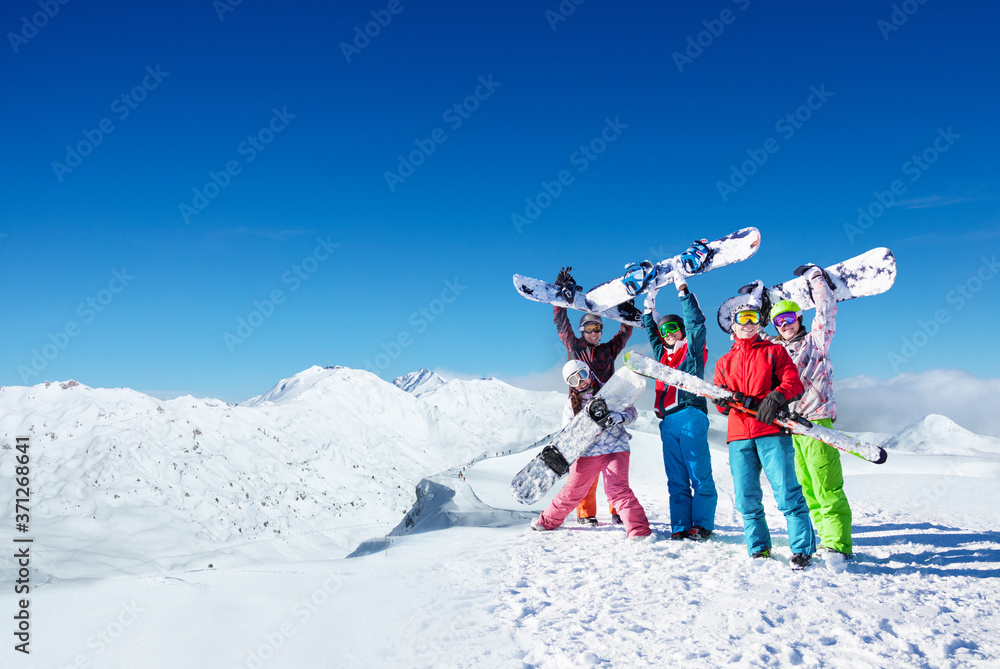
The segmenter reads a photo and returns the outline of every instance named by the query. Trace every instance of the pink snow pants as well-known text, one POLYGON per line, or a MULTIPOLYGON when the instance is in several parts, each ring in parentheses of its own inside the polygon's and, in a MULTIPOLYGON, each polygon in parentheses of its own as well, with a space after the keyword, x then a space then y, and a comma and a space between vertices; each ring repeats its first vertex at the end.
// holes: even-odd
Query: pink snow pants
POLYGON ((610 503, 617 509, 629 537, 650 535, 651 531, 645 512, 629 485, 628 476, 630 452, 625 451, 603 455, 578 458, 571 466, 566 482, 547 508, 541 514, 537 523, 545 529, 554 529, 560 526, 564 520, 584 498, 599 473, 604 475, 605 493, 610 503))

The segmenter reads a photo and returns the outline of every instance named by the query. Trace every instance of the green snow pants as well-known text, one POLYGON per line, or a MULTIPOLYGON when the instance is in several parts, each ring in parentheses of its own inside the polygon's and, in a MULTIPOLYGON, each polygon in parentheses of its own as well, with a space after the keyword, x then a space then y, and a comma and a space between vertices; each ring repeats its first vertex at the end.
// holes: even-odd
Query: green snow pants
MULTIPOLYGON (((850 555, 852 554, 852 513, 846 496, 843 490, 844 481, 839 450, 813 438, 793 434, 795 470, 809 509, 810 516, 818 532, 821 544, 826 547, 850 555)), ((830 428, 833 422, 829 419, 818 419, 814 423, 830 428)))

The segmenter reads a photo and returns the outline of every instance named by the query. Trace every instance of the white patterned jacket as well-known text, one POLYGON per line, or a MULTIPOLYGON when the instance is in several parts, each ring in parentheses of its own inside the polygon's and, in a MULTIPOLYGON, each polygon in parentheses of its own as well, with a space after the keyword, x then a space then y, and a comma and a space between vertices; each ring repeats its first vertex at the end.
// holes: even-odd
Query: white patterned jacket
POLYGON ((790 404, 789 409, 799 413, 810 420, 828 418, 836 421, 837 410, 833 392, 833 366, 828 354, 836 328, 837 303, 823 276, 819 274, 809 282, 816 307, 816 312, 811 328, 807 333, 804 326, 793 339, 785 341, 779 337, 769 337, 773 342, 783 344, 796 366, 805 389, 804 393, 800 399, 790 404))

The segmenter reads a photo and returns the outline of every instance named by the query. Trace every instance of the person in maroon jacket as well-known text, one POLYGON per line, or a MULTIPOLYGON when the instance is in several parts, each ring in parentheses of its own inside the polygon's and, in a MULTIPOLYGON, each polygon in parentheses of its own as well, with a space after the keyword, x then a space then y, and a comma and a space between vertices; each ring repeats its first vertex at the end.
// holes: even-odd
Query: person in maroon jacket
MULTIPOLYGON (((582 360, 587 364, 593 374, 602 385, 608 381, 615 371, 614 362, 617 356, 623 351, 634 328, 623 323, 614 337, 607 342, 601 343, 603 328, 603 318, 594 314, 585 314, 581 317, 578 327, 581 336, 577 336, 572 327, 565 307, 553 306, 553 319, 557 329, 557 333, 567 352, 567 360, 582 360)), ((598 478, 595 478, 587 495, 576 509, 578 520, 581 524, 596 525, 596 493, 598 478)), ((574 283, 568 272, 568 268, 563 268, 556 282, 557 286, 567 281, 574 283)), ((613 506, 609 505, 613 522, 621 524, 621 520, 613 506)))
POLYGON ((759 334, 763 319, 759 306, 749 303, 735 313, 733 326, 734 346, 716 363, 714 383, 734 392, 745 406, 756 407, 756 417, 720 404, 719 411, 728 414, 727 438, 731 471, 734 481, 736 510, 742 514, 748 553, 754 558, 770 558, 772 543, 765 517, 760 475, 762 469, 770 482, 777 505, 787 522, 792 567, 798 570, 808 566, 816 546, 808 508, 795 472, 793 443, 789 433, 772 423, 778 411, 800 396, 804 389, 796 367, 783 346, 764 339, 759 334))

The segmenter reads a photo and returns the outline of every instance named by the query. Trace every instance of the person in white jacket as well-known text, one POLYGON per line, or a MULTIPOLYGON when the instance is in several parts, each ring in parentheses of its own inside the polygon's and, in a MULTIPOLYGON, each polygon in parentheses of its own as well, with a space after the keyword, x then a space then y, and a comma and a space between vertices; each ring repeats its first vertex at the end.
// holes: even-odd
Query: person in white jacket
MULTIPOLYGON (((800 414, 812 422, 830 428, 838 416, 833 391, 833 367, 829 357, 829 351, 834 335, 837 303, 820 267, 813 266, 804 273, 817 310, 809 331, 803 325, 802 312, 798 304, 790 300, 780 301, 772 307, 770 315, 778 334, 774 341, 783 345, 795 364, 805 389, 801 398, 789 405, 789 410, 800 414)), ((852 512, 843 488, 844 482, 839 450, 811 437, 793 435, 796 474, 807 502, 812 520, 819 534, 821 551, 840 553, 848 558, 852 556, 852 512)))
MULTIPOLYGON (((565 484, 539 518, 530 522, 533 530, 551 530, 560 526, 567 515, 571 513, 585 496, 598 475, 603 474, 606 495, 620 516, 629 539, 643 539, 652 533, 643 508, 629 485, 628 473, 630 456, 629 442, 630 436, 624 426, 633 423, 637 417, 637 410, 632 405, 623 411, 612 413, 614 424, 604 430, 585 453, 572 463, 565 484)), ((563 377, 572 391, 564 409, 563 420, 564 427, 580 412, 599 390, 600 385, 585 362, 572 359, 563 366, 563 377)))

